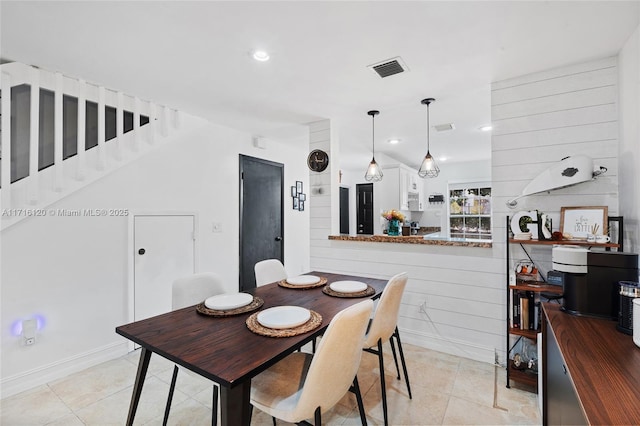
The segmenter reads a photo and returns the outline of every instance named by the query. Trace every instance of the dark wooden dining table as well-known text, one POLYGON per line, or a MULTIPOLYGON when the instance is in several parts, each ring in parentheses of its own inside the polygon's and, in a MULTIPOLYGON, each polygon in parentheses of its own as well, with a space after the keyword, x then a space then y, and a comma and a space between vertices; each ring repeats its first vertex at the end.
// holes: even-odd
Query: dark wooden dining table
MULTIPOLYGON (((322 316, 322 324, 314 330, 294 337, 268 337, 256 334, 248 329, 245 322, 251 313, 222 317, 207 316, 197 313, 196 305, 117 327, 115 332, 141 346, 141 352, 126 425, 132 425, 138 405, 151 355, 156 354, 215 382, 220 386, 221 422, 223 426, 249 425, 251 421, 250 391, 252 378, 310 341, 323 334, 333 317, 342 310, 365 299, 335 297, 324 294, 321 287, 309 289, 297 289, 285 288, 273 283, 248 291, 264 300, 264 304, 260 309, 288 305, 301 306, 314 311, 322 316)), ((374 295, 368 297, 375 299, 380 296, 388 280, 314 271, 309 274, 327 278, 327 285, 335 281, 350 280, 365 282, 375 290, 374 295)))

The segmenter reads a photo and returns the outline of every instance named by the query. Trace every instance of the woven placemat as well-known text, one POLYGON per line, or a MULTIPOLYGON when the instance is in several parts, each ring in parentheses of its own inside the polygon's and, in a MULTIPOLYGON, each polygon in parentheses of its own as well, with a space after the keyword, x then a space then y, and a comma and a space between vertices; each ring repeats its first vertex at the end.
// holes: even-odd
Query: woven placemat
POLYGON ((336 297, 347 298, 357 298, 362 297, 371 296, 375 293, 375 289, 367 284, 367 289, 359 292, 353 293, 349 293, 337 292, 331 289, 329 285, 327 285, 321 290, 326 294, 330 296, 336 297))
POLYGON ((322 323, 322 316, 313 310, 310 310, 311 318, 305 323, 297 327, 284 329, 272 329, 261 325, 257 319, 258 312, 252 314, 246 319, 246 324, 250 331, 263 336, 272 337, 290 337, 306 333, 319 327, 322 323))
POLYGON ((253 301, 249 304, 235 309, 229 310, 216 310, 207 308, 203 302, 197 305, 196 308, 197 312, 204 315, 219 317, 224 317, 236 315, 254 311, 260 308, 264 303, 263 299, 258 297, 254 296, 253 301))
POLYGON ((324 285, 328 282, 326 277, 319 277, 320 281, 316 283, 305 285, 297 285, 289 284, 286 280, 282 280, 278 282, 278 285, 282 287, 294 289, 307 289, 316 288, 324 285))

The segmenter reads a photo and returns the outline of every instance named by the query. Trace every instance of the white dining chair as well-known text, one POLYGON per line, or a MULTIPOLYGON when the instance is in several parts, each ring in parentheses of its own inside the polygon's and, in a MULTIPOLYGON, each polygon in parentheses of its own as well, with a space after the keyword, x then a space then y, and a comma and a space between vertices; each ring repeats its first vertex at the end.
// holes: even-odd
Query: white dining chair
MULTIPOLYGON (((197 304, 214 295, 223 294, 225 290, 220 276, 213 273, 201 273, 174 280, 172 286, 172 310, 180 309, 197 304)), ((163 425, 166 425, 170 411, 173 396, 178 373, 178 367, 176 364, 174 368, 164 415, 163 425)), ((214 383, 213 387, 212 412, 212 426, 217 425, 218 403, 218 388, 214 383)))
POLYGON ((255 264, 254 268, 257 287, 285 279, 287 278, 287 274, 283 265, 278 259, 266 259, 255 264))
POLYGON ((313 417, 316 426, 321 425, 321 415, 341 400, 345 393, 350 390, 355 393, 362 423, 366 426, 366 418, 356 374, 358 370, 362 354, 362 346, 366 329, 373 307, 372 300, 366 300, 342 310, 333 318, 324 334, 315 354, 295 352, 252 379, 251 396, 251 405, 275 418, 294 423, 302 422, 313 417))
POLYGON ((401 360, 409 397, 412 400, 412 396, 407 369, 403 351, 397 326, 398 316, 401 300, 408 278, 407 273, 401 273, 392 277, 388 282, 383 291, 372 319, 363 346, 364 351, 377 355, 379 360, 380 379, 384 421, 385 426, 388 425, 388 413, 384 372, 384 364, 382 344, 389 340, 394 358, 397 374, 397 379, 400 380, 400 373, 393 338, 396 340, 401 360))

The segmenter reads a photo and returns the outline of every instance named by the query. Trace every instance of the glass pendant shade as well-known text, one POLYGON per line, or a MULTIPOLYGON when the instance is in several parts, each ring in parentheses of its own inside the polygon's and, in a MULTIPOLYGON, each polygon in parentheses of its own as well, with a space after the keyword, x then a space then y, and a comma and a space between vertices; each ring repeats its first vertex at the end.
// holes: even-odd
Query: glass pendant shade
POLYGON ((423 161, 418 172, 419 176, 423 178, 427 177, 432 178, 437 177, 440 171, 440 170, 435 161, 429 152, 428 152, 423 161))
POLYGON ((373 156, 371 161, 368 167, 364 177, 367 182, 380 182, 383 178, 383 174, 381 168, 375 160, 375 116, 379 114, 379 111, 372 110, 366 113, 372 117, 372 146, 373 156))
POLYGON ((373 157, 370 163, 365 174, 365 180, 369 182, 378 182, 382 180, 383 176, 382 170, 378 164, 373 157))
POLYGON ((422 99, 421 103, 427 106, 426 110, 427 120, 427 153, 421 164, 418 174, 421 178, 436 178, 439 174, 440 170, 430 153, 430 126, 429 107, 430 103, 435 102, 435 98, 422 99))

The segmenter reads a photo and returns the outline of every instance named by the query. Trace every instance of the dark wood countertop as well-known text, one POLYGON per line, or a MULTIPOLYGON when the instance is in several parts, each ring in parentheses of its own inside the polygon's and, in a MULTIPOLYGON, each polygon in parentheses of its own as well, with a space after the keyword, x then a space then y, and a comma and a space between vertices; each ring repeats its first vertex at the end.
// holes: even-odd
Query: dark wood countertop
POLYGON ((543 303, 544 312, 557 342, 574 385, 580 403, 589 424, 598 425, 640 425, 640 348, 633 343, 632 337, 616 330, 617 321, 575 316, 562 312, 557 304, 543 303))
POLYGON ((448 246, 468 247, 491 248, 492 246, 492 242, 484 241, 472 241, 474 240, 459 241, 455 239, 431 239, 425 240, 422 235, 404 236, 370 235, 330 235, 328 240, 351 241, 385 243, 395 243, 408 244, 425 245, 448 246))

